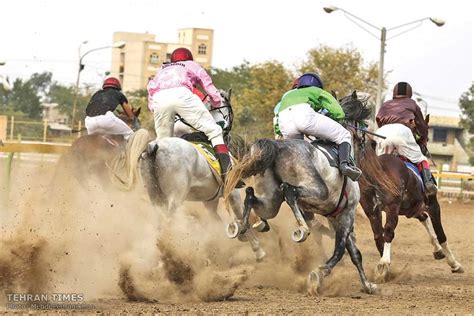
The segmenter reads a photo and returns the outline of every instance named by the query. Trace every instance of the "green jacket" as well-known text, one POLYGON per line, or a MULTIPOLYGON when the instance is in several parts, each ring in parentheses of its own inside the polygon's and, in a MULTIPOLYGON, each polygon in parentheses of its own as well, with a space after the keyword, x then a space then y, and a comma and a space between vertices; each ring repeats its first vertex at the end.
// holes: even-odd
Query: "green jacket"
POLYGON ((345 115, 341 107, 336 99, 328 92, 324 90, 317 87, 308 87, 304 88, 296 89, 290 91, 283 96, 278 109, 278 113, 286 109, 291 106, 298 104, 305 103, 309 104, 316 112, 325 109, 329 112, 325 115, 337 121, 344 119, 345 115))

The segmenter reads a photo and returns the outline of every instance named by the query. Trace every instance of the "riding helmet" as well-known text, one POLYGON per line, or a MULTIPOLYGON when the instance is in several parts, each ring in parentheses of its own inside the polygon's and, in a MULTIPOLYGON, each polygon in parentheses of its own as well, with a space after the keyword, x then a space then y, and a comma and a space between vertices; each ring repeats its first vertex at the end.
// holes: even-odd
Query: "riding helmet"
POLYGON ((315 73, 311 72, 308 72, 299 77, 298 81, 297 88, 309 87, 312 86, 317 87, 323 89, 323 83, 319 75, 315 73))
POLYGON ((395 86, 393 90, 393 98, 411 98, 412 96, 412 87, 406 82, 398 82, 395 86))
POLYGON ((185 61, 189 60, 193 60, 193 56, 190 50, 186 48, 182 47, 181 47, 174 50, 171 55, 171 62, 185 61))
POLYGON ((119 80, 117 78, 113 77, 109 77, 104 80, 102 87, 102 89, 108 88, 112 88, 116 89, 121 90, 121 84, 119 80))

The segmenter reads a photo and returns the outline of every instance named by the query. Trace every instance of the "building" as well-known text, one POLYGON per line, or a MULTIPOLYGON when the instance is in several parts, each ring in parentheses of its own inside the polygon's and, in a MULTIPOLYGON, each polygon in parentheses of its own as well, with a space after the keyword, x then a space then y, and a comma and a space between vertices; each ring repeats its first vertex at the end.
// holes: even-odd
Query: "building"
POLYGON ((195 60, 205 68, 210 68, 212 61, 213 33, 213 29, 195 28, 178 29, 178 39, 177 43, 168 43, 155 41, 155 34, 143 33, 117 32, 113 33, 113 42, 123 41, 127 44, 122 48, 112 50, 112 60, 111 75, 120 79, 124 91, 131 91, 145 88, 148 82, 149 78, 155 75, 157 70, 163 62, 168 62, 173 50, 179 47, 185 47, 191 50, 195 60))
POLYGON ((429 123, 430 127, 428 136, 429 138, 428 148, 436 165, 444 171, 451 171, 470 172, 469 161, 469 155, 466 148, 466 144, 469 138, 466 130, 460 126, 460 119, 456 117, 430 116, 430 120, 429 123))

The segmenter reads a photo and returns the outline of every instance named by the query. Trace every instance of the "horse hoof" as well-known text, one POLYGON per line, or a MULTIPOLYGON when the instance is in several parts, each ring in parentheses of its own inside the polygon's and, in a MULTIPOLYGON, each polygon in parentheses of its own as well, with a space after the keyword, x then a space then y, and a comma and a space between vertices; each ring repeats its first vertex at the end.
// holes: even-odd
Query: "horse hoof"
POLYGON ((389 264, 387 263, 378 263, 375 270, 375 276, 377 281, 382 283, 386 282, 389 274, 389 264))
POLYGON ((460 265, 456 267, 451 269, 451 272, 454 273, 464 273, 464 270, 462 266, 460 265))
POLYGON ((306 229, 303 227, 299 227, 293 232, 292 236, 292 240, 295 242, 299 243, 304 242, 307 238, 310 232, 306 229))
POLYGON ((262 262, 266 255, 266 253, 263 249, 259 248, 255 253, 257 263, 258 262, 262 262))
POLYGON ((237 238, 237 237, 245 232, 242 224, 240 221, 235 221, 227 225, 226 229, 226 233, 228 237, 228 238, 232 239, 237 238))
POLYGON ((376 284, 368 282, 368 284, 364 287, 363 291, 367 294, 374 294, 378 293, 378 288, 376 284))
POLYGON ((439 251, 433 252, 434 259, 436 260, 440 260, 445 258, 445 256, 442 250, 437 250, 439 251))
POLYGON ((270 227, 266 221, 260 220, 252 226, 257 232, 268 232, 270 229, 270 227))
POLYGON ((309 295, 314 296, 318 296, 319 294, 319 289, 321 285, 323 279, 319 272, 313 271, 308 275, 307 280, 307 291, 309 295))

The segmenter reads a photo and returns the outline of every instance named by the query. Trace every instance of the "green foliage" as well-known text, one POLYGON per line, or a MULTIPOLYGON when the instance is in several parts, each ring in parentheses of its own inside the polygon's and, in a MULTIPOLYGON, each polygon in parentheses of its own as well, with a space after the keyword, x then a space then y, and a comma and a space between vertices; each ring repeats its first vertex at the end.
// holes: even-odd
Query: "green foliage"
MULTIPOLYGON (((470 88, 462 94, 459 100, 459 106, 462 112, 462 118, 461 123, 464 127, 468 129, 469 133, 474 133, 474 83, 472 83, 470 88)), ((468 146, 470 151, 470 161, 471 165, 474 165, 474 137, 471 138, 468 146)))
POLYGON ((357 49, 349 47, 343 48, 333 48, 322 45, 309 50, 307 60, 303 62, 299 68, 299 73, 310 72, 317 72, 321 77, 325 86, 325 90, 329 91, 334 90, 339 98, 348 95, 354 90, 367 93, 375 97, 376 93, 378 70, 378 63, 371 63, 365 65, 361 54, 357 49))

